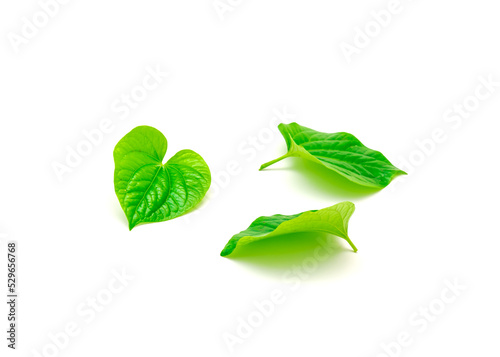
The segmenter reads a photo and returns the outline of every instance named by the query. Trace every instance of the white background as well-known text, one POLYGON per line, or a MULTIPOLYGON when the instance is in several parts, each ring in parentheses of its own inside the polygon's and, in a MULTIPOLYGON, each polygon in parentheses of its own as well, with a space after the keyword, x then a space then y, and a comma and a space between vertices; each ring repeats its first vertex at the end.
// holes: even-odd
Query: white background
MULTIPOLYGON (((445 121, 443 115, 475 94, 481 78, 500 81, 499 7, 493 0, 457 1, 401 0, 399 13, 348 62, 341 49, 342 42, 352 45, 358 27, 362 29, 373 19, 371 12, 388 9, 388 1, 328 1, 244 0, 221 18, 210 1, 72 1, 62 6, 34 36, 15 48, 9 38, 22 35, 23 16, 31 20, 41 9, 37 1, 21 0, 0 4, 0 22, 4 40, 0 44, 0 160, 0 231, 19 242, 20 264, 19 355, 33 356, 45 350, 47 356, 230 355, 223 334, 236 334, 240 318, 245 320, 255 311, 254 302, 268 299, 274 288, 282 291, 286 299, 233 351, 236 356, 383 356, 382 344, 390 343, 406 330, 412 342, 394 355, 415 356, 498 356, 499 308, 498 160, 497 147, 500 86, 459 124, 445 121), (156 126, 169 139, 167 158, 185 147, 202 154, 212 170, 213 184, 202 208, 181 219, 140 226, 130 232, 113 189, 113 149, 118 140, 138 124, 156 126), (348 199, 357 204, 348 232, 360 251, 354 254, 342 239, 331 237, 341 248, 310 272, 295 291, 282 275, 311 255, 313 243, 289 247, 283 242, 281 256, 228 259, 218 256, 228 239, 260 215, 287 214, 323 208, 348 199), (325 132, 348 131, 369 147, 381 151, 396 165, 410 172, 376 194, 360 193, 347 184, 336 186, 301 162, 290 158, 260 173, 259 165, 285 153, 285 142, 277 132, 268 130, 278 111, 295 115, 285 119, 325 132), (68 147, 75 149, 85 138, 82 131, 97 129, 102 118, 109 118, 114 125, 89 155, 59 181, 51 165, 65 162, 68 147), (115 101, 141 83, 151 65, 171 74, 124 118, 110 108, 115 101), (122 267, 135 278, 89 323, 77 313, 78 306, 101 293, 122 267), (439 299, 447 280, 468 287, 422 331, 410 324, 411 315, 439 299), (73 321, 81 332, 55 353, 49 335, 58 333, 73 321), (446 138, 432 145, 428 141, 434 131, 442 129, 446 138), (427 141, 426 155, 416 142, 427 141), (260 150, 248 149, 255 139, 260 150), (227 173, 227 165, 239 167, 227 173)), ((2 242, 1 276, 5 277, 5 238, 2 242)), ((6 326, 6 311, 1 310, 0 325, 6 326)), ((3 332, 1 356, 7 351, 3 332)))

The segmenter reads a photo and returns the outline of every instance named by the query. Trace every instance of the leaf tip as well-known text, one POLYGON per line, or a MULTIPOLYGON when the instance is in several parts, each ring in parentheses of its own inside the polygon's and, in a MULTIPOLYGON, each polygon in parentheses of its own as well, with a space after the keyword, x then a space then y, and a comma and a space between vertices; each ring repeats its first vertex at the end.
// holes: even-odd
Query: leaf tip
POLYGON ((221 252, 220 255, 223 257, 225 257, 229 255, 235 250, 236 246, 237 245, 233 242, 228 242, 224 248, 221 252))

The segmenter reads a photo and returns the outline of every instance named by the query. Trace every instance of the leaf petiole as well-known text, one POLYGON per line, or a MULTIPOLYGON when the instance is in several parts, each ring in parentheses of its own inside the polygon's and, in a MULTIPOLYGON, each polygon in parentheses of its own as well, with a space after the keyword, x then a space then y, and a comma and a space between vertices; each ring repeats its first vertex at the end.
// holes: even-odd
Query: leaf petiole
POLYGON ((260 171, 284 159, 291 156, 290 153, 288 153, 278 158, 261 165, 261 167, 259 168, 259 172, 260 171))
POLYGON ((355 253, 356 252, 357 252, 358 249, 357 248, 349 238, 348 237, 344 239, 349 243, 349 244, 355 253))

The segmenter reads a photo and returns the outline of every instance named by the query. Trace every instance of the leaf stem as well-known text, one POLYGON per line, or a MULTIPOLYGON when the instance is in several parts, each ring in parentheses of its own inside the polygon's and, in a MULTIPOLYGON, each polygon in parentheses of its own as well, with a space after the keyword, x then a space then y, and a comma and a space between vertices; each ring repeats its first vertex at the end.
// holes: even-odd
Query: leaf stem
POLYGON ((357 252, 358 249, 356 247, 353 243, 349 238, 346 238, 347 241, 355 253, 356 252, 357 252))
POLYGON ((261 166, 259 170, 259 171, 264 169, 271 165, 284 159, 288 157, 289 157, 289 153, 286 153, 286 154, 274 160, 268 162, 262 165, 261 166))

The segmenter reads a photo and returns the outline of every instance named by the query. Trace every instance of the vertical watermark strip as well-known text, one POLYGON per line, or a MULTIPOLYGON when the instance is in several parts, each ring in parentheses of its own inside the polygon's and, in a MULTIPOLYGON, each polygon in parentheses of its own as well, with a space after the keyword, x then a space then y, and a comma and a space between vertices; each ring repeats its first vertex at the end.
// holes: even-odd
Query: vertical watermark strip
POLYGON ((18 288, 19 280, 17 275, 18 265, 18 245, 16 241, 8 241, 7 246, 7 303, 8 307, 7 316, 7 347, 15 350, 18 342, 18 288))

